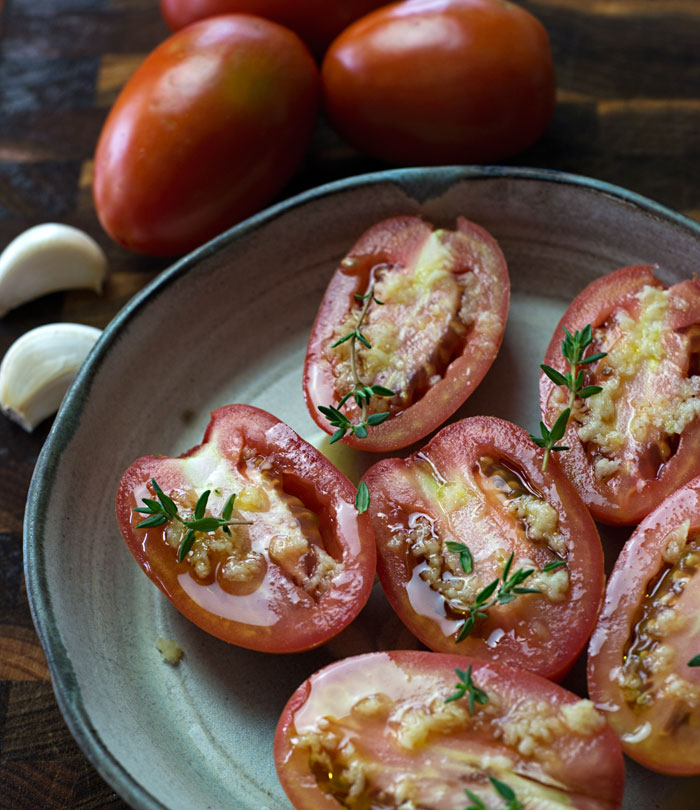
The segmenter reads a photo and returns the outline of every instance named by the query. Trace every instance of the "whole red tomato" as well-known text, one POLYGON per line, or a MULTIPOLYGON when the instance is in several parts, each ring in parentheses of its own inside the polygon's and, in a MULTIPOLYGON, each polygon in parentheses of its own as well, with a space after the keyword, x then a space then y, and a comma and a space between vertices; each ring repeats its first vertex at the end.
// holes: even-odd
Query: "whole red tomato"
POLYGON ((275 21, 289 28, 299 35, 317 56, 322 56, 330 42, 353 21, 373 10, 386 4, 386 0, 160 0, 160 8, 165 21, 172 30, 178 30, 196 21, 221 14, 240 13, 251 14, 275 21))
POLYGON ((101 223, 114 239, 129 249, 154 255, 172 255, 186 252, 263 207, 281 190, 301 160, 315 124, 319 93, 318 71, 309 51, 294 33, 273 22, 245 15, 228 15, 201 21, 170 37, 148 56, 121 92, 102 130, 95 157, 94 200, 101 223))
POLYGON ((536 18, 520 7, 502 0, 408 0, 373 12, 350 26, 331 45, 322 64, 322 79, 327 113, 340 134, 355 146, 378 158, 399 164, 483 163, 508 157, 533 143, 547 127, 554 109, 555 81, 548 34, 536 18))

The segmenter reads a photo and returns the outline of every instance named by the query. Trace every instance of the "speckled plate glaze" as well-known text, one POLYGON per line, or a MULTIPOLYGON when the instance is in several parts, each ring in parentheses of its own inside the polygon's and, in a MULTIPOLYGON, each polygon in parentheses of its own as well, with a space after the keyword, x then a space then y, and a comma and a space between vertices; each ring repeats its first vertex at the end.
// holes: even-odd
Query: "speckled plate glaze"
MULTIPOLYGON (((434 224, 451 227, 458 214, 484 225, 499 240, 509 264, 514 293, 502 352, 483 383, 456 416, 492 413, 533 429, 538 423, 538 366, 557 321, 572 297, 594 278, 625 264, 656 263, 666 283, 687 277, 700 269, 700 225, 635 194, 584 178, 543 171, 507 168, 443 168, 393 171, 348 179, 303 194, 247 220, 172 266, 129 303, 106 329, 64 402, 38 462, 30 490, 25 523, 25 554, 28 589, 36 626, 47 656, 58 700, 71 731, 101 774, 134 808, 288 810, 290 806, 278 784, 272 759, 272 737, 278 716, 289 695, 308 674, 334 658, 371 649, 416 646, 376 591, 362 617, 329 645, 314 652, 280 658, 238 649, 208 636, 182 618, 141 572, 121 540, 114 516, 114 493, 122 471, 144 453, 176 455, 199 442, 211 408, 230 402, 246 402, 268 409, 322 449, 328 446, 306 412, 301 393, 301 371, 306 341, 325 286, 340 258, 367 226, 389 216, 418 213, 434 224), (186 653, 178 668, 166 666, 154 646, 157 636, 177 639, 186 653)), ((700 779, 666 779, 629 763, 625 810, 686 810, 697 805, 700 779)), ((375 459, 342 451, 333 458, 353 476, 375 459)), ((605 532, 610 563, 628 532, 605 532)), ((569 687, 582 691, 582 666, 568 680, 569 687)))

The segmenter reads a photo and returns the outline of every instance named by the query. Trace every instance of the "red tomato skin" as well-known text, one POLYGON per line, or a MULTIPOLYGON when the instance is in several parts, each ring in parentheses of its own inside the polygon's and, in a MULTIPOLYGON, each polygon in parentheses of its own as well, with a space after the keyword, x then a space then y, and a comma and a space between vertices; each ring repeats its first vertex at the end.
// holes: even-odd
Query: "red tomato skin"
MULTIPOLYGON (((629 707, 611 673, 622 664, 629 639, 640 617, 641 607, 648 585, 665 565, 663 555, 668 534, 686 520, 690 520, 690 530, 700 528, 700 477, 696 477, 676 491, 643 520, 624 545, 610 576, 602 609, 588 648, 588 687, 591 698, 606 716, 612 727, 622 738, 623 752, 650 770, 677 776, 700 774, 700 735, 695 721, 695 739, 677 739, 662 728, 654 727, 654 717, 650 718, 652 730, 648 736, 635 743, 625 740, 624 735, 632 733, 642 722, 629 707)), ((700 634, 691 631, 682 636, 680 652, 676 656, 674 671, 696 687, 700 687, 700 668, 689 668, 686 663, 700 651, 700 634)), ((691 617, 695 625, 697 611, 691 617)))
MULTIPOLYGON (((602 545, 594 523, 580 498, 554 459, 550 458, 546 472, 541 471, 543 451, 531 442, 526 432, 517 426, 496 417, 470 417, 444 427, 425 447, 406 459, 385 459, 372 466, 362 477, 370 490, 370 510, 378 551, 377 572, 390 604, 407 627, 427 646, 436 652, 478 657, 525 669, 558 682, 568 672, 590 637, 602 601, 605 577, 602 545), (392 551, 391 541, 404 517, 412 512, 427 514, 439 521, 440 509, 438 503, 418 491, 408 476, 412 462, 426 459, 449 481, 447 470, 470 472, 484 455, 503 460, 513 468, 522 470, 531 484, 559 512, 559 531, 568 543, 567 566, 569 574, 569 591, 564 602, 548 603, 544 597, 528 596, 529 601, 494 646, 485 640, 501 627, 497 621, 486 620, 461 642, 454 641, 460 623, 451 621, 444 627, 438 612, 444 610, 442 599, 423 582, 420 592, 414 590, 413 603, 408 591, 418 561, 392 551), (535 625, 548 628, 548 637, 540 637, 532 631, 535 625), (422 613, 413 604, 419 604, 426 609, 422 613)), ((473 554, 477 550, 466 537, 450 536, 450 540, 467 543, 473 554)), ((530 541, 527 552, 536 555, 535 544, 530 541)), ((484 588, 495 576, 482 583, 484 588)))
POLYGON ((315 123, 319 97, 319 75, 312 56, 296 35, 276 23, 245 15, 229 15, 201 21, 171 36, 151 53, 124 86, 105 123, 96 149, 93 194, 99 220, 110 236, 129 250, 155 255, 176 255, 190 250, 263 207, 284 187, 303 157, 315 123))
MULTIPOLYGON (((376 554, 369 516, 358 514, 354 506, 355 488, 327 459, 274 416, 252 406, 236 404, 214 410, 202 443, 177 458, 148 456, 137 460, 126 471, 120 482, 116 498, 117 519, 127 546, 145 573, 182 614, 208 633, 235 645, 265 652, 286 653, 312 649, 328 641, 353 620, 367 601, 374 579, 376 554), (214 445, 222 457, 235 466, 242 443, 273 459, 276 474, 283 476, 285 490, 299 497, 306 506, 319 515, 325 540, 346 566, 341 585, 332 587, 321 596, 313 609, 308 609, 298 599, 299 607, 272 604, 270 608, 279 614, 275 622, 262 624, 226 617, 206 608, 191 596, 182 584, 183 575, 194 592, 200 587, 189 574, 188 563, 177 563, 176 551, 162 542, 151 544, 147 532, 133 528, 145 516, 134 513, 134 508, 141 505, 139 492, 153 498, 153 493, 145 492, 146 484, 154 477, 165 493, 193 486, 183 468, 184 460, 192 458, 209 445, 214 445)), ((222 603, 222 608, 233 616, 233 608, 222 603)))
MULTIPOLYGON (((403 681, 414 684, 417 696, 423 694, 426 687, 453 694, 457 668, 465 671, 471 664, 474 683, 499 696, 506 705, 521 699, 535 699, 558 706, 576 702, 580 698, 567 690, 532 673, 480 659, 420 651, 372 652, 337 661, 311 675, 291 696, 282 713, 276 731, 273 749, 279 780, 296 810, 335 810, 339 803, 319 787, 308 766, 308 759, 293 746, 298 734, 294 717, 312 701, 315 690, 327 689, 334 697, 328 714, 336 715, 338 701, 346 701, 346 695, 361 695, 367 692, 366 683, 380 681, 384 693, 395 699, 393 687, 403 681)), ((562 747, 571 746, 565 755, 565 772, 560 768, 554 779, 563 783, 570 779, 572 810, 619 810, 622 804, 624 785, 624 762, 619 742, 609 726, 605 725, 591 739, 579 738, 572 733, 562 747)), ((406 773, 417 775, 415 763, 409 753, 406 757, 406 773)), ((433 769, 440 768, 441 754, 436 752, 433 769)), ((388 761, 382 760, 381 764, 388 768, 388 761)))
POLYGON ((375 9, 386 4, 384 0, 160 0, 160 10, 167 24, 173 32, 202 19, 223 14, 240 13, 263 17, 291 29, 305 42, 314 54, 321 57, 332 40, 353 21, 375 9))
MULTIPOLYGON (((493 312, 502 322, 501 333, 488 351, 480 345, 480 334, 475 329, 460 355, 449 364, 443 378, 408 408, 380 425, 369 428, 368 436, 362 440, 347 433, 342 442, 352 447, 372 452, 390 452, 407 446, 423 438, 438 427, 463 404, 483 379, 497 355, 503 338, 510 300, 510 283, 506 261, 496 241, 486 230, 460 216, 455 230, 468 236, 482 251, 482 263, 472 263, 485 291, 483 309, 493 312)), ((312 418, 321 429, 330 434, 335 430, 318 410, 319 405, 335 404, 332 370, 324 355, 325 348, 332 343, 332 333, 354 301, 354 296, 365 292, 366 279, 363 274, 348 274, 340 265, 330 281, 313 326, 305 360, 303 385, 305 402, 312 418)), ((379 223, 364 233, 345 258, 356 257, 366 263, 368 258, 410 265, 432 232, 432 227, 417 217, 395 217, 379 223)), ((474 259, 464 254, 461 258, 467 264, 474 259)))
POLYGON ((521 7, 498 0, 407 0, 373 12, 347 28, 330 46, 321 68, 325 107, 332 123, 341 135, 359 149, 375 157, 398 165, 423 165, 494 162, 510 156, 532 144, 547 128, 555 106, 555 78, 548 35, 538 20, 521 7))
MULTIPOLYGON (((695 419, 683 430, 677 451, 664 466, 660 477, 642 480, 637 476, 616 493, 596 480, 582 443, 571 421, 563 441, 570 449, 560 455, 559 460, 562 466, 596 520, 609 525, 636 525, 676 489, 697 475, 700 470, 698 455, 700 448, 700 419, 695 419)), ((594 281, 576 297, 560 321, 547 350, 544 363, 563 372, 568 371, 561 353, 561 344, 564 337, 563 326, 572 331, 583 329, 589 323, 594 329, 605 323, 621 299, 642 290, 646 286, 664 288, 663 284, 654 274, 654 266, 636 265, 621 268, 594 281)), ((673 326, 679 329, 700 321, 700 281, 693 279, 683 283, 678 292, 689 302, 685 317, 673 326)), ((540 379, 540 406, 546 422, 551 425, 556 416, 550 401, 557 386, 543 373, 540 379)))

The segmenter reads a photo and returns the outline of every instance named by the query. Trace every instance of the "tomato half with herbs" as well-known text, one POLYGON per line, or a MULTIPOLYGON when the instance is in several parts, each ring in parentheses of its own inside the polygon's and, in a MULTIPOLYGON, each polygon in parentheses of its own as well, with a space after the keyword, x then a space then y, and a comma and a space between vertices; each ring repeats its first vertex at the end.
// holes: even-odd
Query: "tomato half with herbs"
POLYGON ((495 417, 472 417, 445 427, 418 453, 404 459, 386 459, 372 466, 363 477, 371 494, 370 511, 378 549, 378 575, 391 605, 408 628, 432 650, 501 661, 555 679, 563 677, 585 645, 593 629, 602 598, 604 583, 602 547, 594 523, 580 498, 552 458, 542 472, 542 452, 521 428, 495 417))
POLYGON ((124 86, 103 127, 95 154, 94 198, 99 219, 110 236, 128 249, 155 255, 173 255, 188 251, 265 206, 282 189, 301 161, 315 124, 319 97, 319 74, 310 52, 294 33, 271 21, 244 15, 228 15, 200 21, 170 37, 151 53, 124 86))
POLYGON ((354 20, 385 4, 387 0, 160 0, 160 8, 165 21, 172 30, 178 30, 196 21, 221 14, 238 13, 250 14, 272 20, 293 30, 309 47, 316 55, 322 56, 326 48, 335 37, 354 20))
MULTIPOLYGON (((565 326, 571 333, 591 324, 593 340, 586 356, 607 353, 601 360, 583 366, 584 384, 598 386, 603 390, 587 399, 576 399, 563 444, 571 448, 560 454, 560 462, 596 519, 608 524, 636 524, 671 493, 700 472, 700 283, 697 279, 689 279, 667 288, 654 274, 651 266, 624 267, 593 282, 576 298, 562 318, 547 351, 545 363, 563 373, 570 371, 560 349, 565 326)), ((569 402, 569 393, 543 374, 540 385, 541 406, 545 421, 551 426, 569 402)))
POLYGON ((417 441, 442 424, 471 394, 484 377, 496 357, 502 341, 509 306, 510 286, 506 262, 496 240, 480 226, 459 217, 456 230, 436 229, 419 218, 407 216, 382 221, 365 232, 341 262, 327 288, 310 336, 304 370, 304 396, 312 417, 322 429, 358 449, 381 452, 395 450, 417 441))
POLYGON ((142 569, 183 615, 214 636, 243 647, 268 652, 295 652, 316 647, 335 635, 353 620, 368 599, 375 572, 375 547, 368 515, 356 512, 354 487, 329 461, 274 416, 248 405, 231 405, 214 410, 202 444, 177 458, 145 457, 133 462, 120 481, 116 501, 117 518, 125 541, 142 569), (206 491, 209 496, 203 509, 200 500, 206 491))
POLYGON ((624 766, 618 739, 591 703, 534 674, 490 662, 433 653, 401 651, 369 654, 341 660, 315 673, 296 690, 283 711, 275 736, 274 751, 279 779, 296 810, 336 810, 342 808, 424 808, 428 810, 464 810, 466 805, 504 808, 506 795, 511 797, 508 807, 539 808, 567 807, 582 810, 618 810, 622 802, 624 766))
POLYGON ((589 647, 588 671, 589 693, 621 738, 624 752, 644 766, 665 773, 679 775, 700 774, 700 668, 688 665, 700 652, 700 478, 695 478, 673 494, 644 519, 626 543, 615 565, 607 587, 604 605, 589 647))
POLYGON ((332 124, 345 139, 370 155, 396 164, 409 165, 492 162, 511 156, 531 144, 543 133, 552 116, 555 102, 555 80, 549 39, 541 23, 521 6, 500 0, 409 0, 376 10, 348 27, 329 47, 321 68, 325 106, 332 124))

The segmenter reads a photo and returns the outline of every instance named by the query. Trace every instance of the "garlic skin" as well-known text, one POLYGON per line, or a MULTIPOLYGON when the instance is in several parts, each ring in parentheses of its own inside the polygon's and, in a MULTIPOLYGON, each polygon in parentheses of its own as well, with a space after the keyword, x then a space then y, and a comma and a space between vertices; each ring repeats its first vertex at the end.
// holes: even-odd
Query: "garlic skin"
POLYGON ((101 247, 91 236, 74 227, 57 223, 45 223, 30 228, 19 235, 7 245, 0 255, 0 318, 11 309, 43 295, 60 290, 87 288, 100 293, 107 270, 107 259, 101 247))
POLYGON ((90 350, 101 334, 101 330, 87 325, 68 323, 54 323, 38 327, 24 334, 11 345, 0 364, 0 408, 4 414, 30 432, 43 420, 57 411, 65 394, 90 350))

